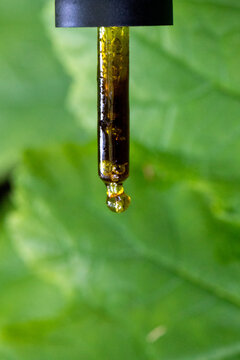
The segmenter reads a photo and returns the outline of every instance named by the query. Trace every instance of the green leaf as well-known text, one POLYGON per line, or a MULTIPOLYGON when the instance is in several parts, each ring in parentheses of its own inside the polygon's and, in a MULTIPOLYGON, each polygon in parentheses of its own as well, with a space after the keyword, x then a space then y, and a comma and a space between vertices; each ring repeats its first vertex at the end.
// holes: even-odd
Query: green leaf
POLYGON ((64 313, 68 303, 68 300, 51 281, 46 282, 32 272, 23 262, 15 250, 11 241, 11 238, 7 235, 5 223, 5 219, 10 207, 8 202, 1 203, 0 220, 0 316, 0 358, 4 360, 20 360, 22 348, 27 352, 26 342, 24 340, 24 331, 28 333, 33 343, 37 341, 40 342, 42 337, 49 333, 50 329, 55 328, 59 321, 58 318, 63 311, 64 313), (37 327, 38 333, 34 334, 37 327), (22 329, 19 335, 19 329, 22 329))
MULTIPOLYGON (((131 137, 151 149, 175 153, 194 158, 206 168, 220 176, 240 177, 239 159, 240 146, 239 135, 239 127, 240 107, 239 103, 240 85, 239 59, 240 55, 240 8, 238 0, 207 0, 174 0, 175 25, 171 27, 159 27, 131 28, 131 137)), ((69 96, 69 106, 78 119, 81 126, 94 136, 96 132, 96 89, 96 29, 60 29, 56 31, 51 28, 49 31, 66 71, 72 76, 73 82, 69 96)))
MULTIPOLYGON (((65 97, 69 86, 69 80, 66 76, 64 70, 60 64, 45 33, 44 27, 41 18, 42 8, 45 1, 11 1, 3 0, 0 4, 0 21, 1 25, 0 42, 0 130, 0 178, 13 167, 18 159, 22 149, 30 147, 37 147, 65 141, 79 141, 81 134, 71 115, 64 108, 65 97)), ((50 26, 54 27, 54 18, 52 18, 50 26)))
MULTIPOLYGON (((167 360, 194 359, 227 359, 240 354, 239 336, 240 332, 239 243, 239 203, 236 207, 234 216, 227 213, 227 209, 234 205, 234 199, 239 196, 239 190, 233 182, 210 178, 190 160, 164 153, 155 154, 138 145, 132 147, 132 176, 127 185, 127 189, 133 196, 133 203, 127 213, 117 216, 105 207, 104 185, 98 180, 95 172, 96 150, 94 145, 86 147, 67 146, 39 152, 26 152, 22 165, 17 173, 15 204, 16 209, 9 220, 9 230, 20 255, 44 280, 54 282, 64 294, 71 297, 73 306, 63 318, 63 323, 68 322, 69 329, 62 334, 62 323, 56 331, 76 345, 74 356, 86 359, 104 358, 122 359, 124 350, 124 357, 131 359, 162 359, 167 360), (76 343, 76 333, 81 342, 76 343), (87 311, 83 305, 87 303, 87 311)), ((50 358, 47 350, 46 354, 41 353, 41 359, 50 358)), ((31 339, 26 335, 27 344, 31 339)), ((28 359, 25 351, 23 358, 28 359)))
MULTIPOLYGON (((240 115, 238 58, 240 25, 239 20, 240 7, 238 0, 175 0, 175 26, 171 28, 131 28, 131 93, 132 127, 131 176, 126 188, 134 200, 127 213, 117 216, 109 212, 105 206, 105 190, 96 173, 97 164, 96 145, 51 147, 44 150, 26 152, 20 166, 14 173, 14 194, 12 198, 15 209, 8 218, 8 238, 13 244, 14 260, 1 261, 4 270, 0 274, 0 284, 10 284, 9 290, 0 294, 0 355, 5 359, 18 360, 119 359, 144 360, 236 360, 240 358, 240 242, 240 197, 238 120, 240 115)), ((52 9, 45 18, 55 51, 72 81, 66 103, 90 139, 96 134, 96 29, 55 29, 49 25, 53 18, 52 9)), ((50 138, 43 143, 51 143, 59 130, 69 142, 65 126, 75 129, 64 113, 64 125, 53 126, 49 119, 45 129, 50 138)), ((61 113, 65 94, 63 87, 62 69, 58 68, 56 88, 62 91, 52 106, 54 113, 61 113)), ((36 139, 29 143, 25 142, 23 147, 35 145, 36 139)))

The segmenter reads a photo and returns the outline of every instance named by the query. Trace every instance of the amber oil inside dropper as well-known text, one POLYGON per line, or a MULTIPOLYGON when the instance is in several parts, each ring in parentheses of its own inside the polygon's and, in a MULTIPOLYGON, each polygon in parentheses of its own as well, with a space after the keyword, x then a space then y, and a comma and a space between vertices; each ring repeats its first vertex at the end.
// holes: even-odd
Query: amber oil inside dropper
POLYGON ((128 207, 131 201, 129 196, 124 193, 123 183, 129 176, 129 27, 102 27, 98 29, 98 146, 99 168, 99 176, 107 186, 107 205, 110 210, 116 213, 124 212, 128 207))

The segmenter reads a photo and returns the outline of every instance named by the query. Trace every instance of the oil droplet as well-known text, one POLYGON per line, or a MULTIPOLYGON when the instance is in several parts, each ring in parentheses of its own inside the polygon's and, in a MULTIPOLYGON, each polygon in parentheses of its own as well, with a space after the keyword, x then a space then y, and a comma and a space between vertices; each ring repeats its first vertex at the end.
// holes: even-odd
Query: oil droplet
POLYGON ((122 184, 114 183, 110 183, 106 185, 107 187, 107 200, 106 202, 109 209, 113 212, 117 213, 121 213, 128 209, 129 205, 130 205, 131 199, 126 193, 125 195, 124 189, 122 184))

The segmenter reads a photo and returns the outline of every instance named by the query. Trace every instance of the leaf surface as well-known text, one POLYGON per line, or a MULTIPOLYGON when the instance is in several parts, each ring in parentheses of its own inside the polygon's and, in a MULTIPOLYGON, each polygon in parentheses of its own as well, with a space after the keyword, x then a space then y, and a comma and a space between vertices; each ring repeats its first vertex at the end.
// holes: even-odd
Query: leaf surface
MULTIPOLYGON (((240 104, 239 100, 240 90, 240 73, 239 69, 240 47, 240 10, 239 1, 217 0, 174 0, 174 27, 143 27, 131 28, 131 137, 150 149, 191 157, 216 175, 239 179, 239 156, 240 150, 239 131, 240 104)), ((50 34, 64 66, 73 80, 68 100, 69 107, 89 136, 95 137, 97 113, 96 108, 96 60, 97 56, 96 29, 61 29, 57 31, 49 29, 50 34)))
MULTIPOLYGON (((67 141, 78 141, 82 138, 79 129, 72 117, 64 107, 65 98, 69 84, 69 80, 58 60, 47 37, 41 17, 45 1, 14 1, 2 0, 0 6, 0 21, 1 25, 0 40, 0 145, 0 179, 14 167, 23 149, 31 147, 37 147, 67 141)), ((50 22, 54 28, 54 18, 50 22)))
MULTIPOLYGON (((46 281, 50 278, 63 293, 71 297, 77 313, 68 324, 72 328, 72 320, 77 327, 78 335, 83 333, 85 347, 80 341, 75 353, 87 359, 95 359, 96 353, 103 358, 111 356, 115 359, 123 358, 121 351, 115 353, 117 335, 119 348, 125 348, 125 358, 162 359, 227 359, 231 356, 239 355, 240 311, 239 265, 237 251, 233 252, 234 246, 238 250, 239 227, 238 220, 226 225, 219 214, 224 210, 217 206, 228 206, 231 183, 211 180, 203 175, 191 162, 162 153, 157 156, 138 145, 133 145, 132 176, 127 185, 129 192, 134 195, 133 204, 126 214, 115 216, 104 207, 104 185, 96 178, 95 169, 96 150, 94 145, 85 147, 67 146, 46 151, 26 153, 17 177, 15 200, 16 209, 9 220, 10 233, 21 257, 46 281), (88 304, 90 322, 96 320, 97 326, 78 328, 86 314, 82 307, 82 303, 88 304), (93 338, 94 354, 89 347, 88 330, 93 338)), ((234 195, 239 196, 239 192, 235 189, 234 195)), ((73 332, 70 341, 75 339, 73 332)))
MULTIPOLYGON (((17 287, 1 300, 6 318, 0 325, 2 347, 11 360, 77 359, 186 360, 237 360, 240 356, 240 245, 239 241, 240 227, 239 118, 240 114, 238 57, 240 47, 239 2, 235 0, 175 0, 175 26, 171 28, 131 28, 131 93, 132 125, 131 176, 125 187, 134 200, 127 213, 116 217, 104 207, 105 189, 97 177, 96 144, 51 146, 44 150, 26 152, 14 176, 13 212, 8 218, 8 234, 20 259, 31 271, 32 280, 20 292, 20 306, 8 311, 8 300, 18 293, 17 287), (43 300, 39 299, 40 289, 43 293, 43 300)), ((55 29, 47 27, 55 50, 72 81, 66 103, 90 141, 96 132, 96 29, 55 29)), ((65 97, 65 93, 55 101, 54 111, 59 111, 56 107, 65 97)))

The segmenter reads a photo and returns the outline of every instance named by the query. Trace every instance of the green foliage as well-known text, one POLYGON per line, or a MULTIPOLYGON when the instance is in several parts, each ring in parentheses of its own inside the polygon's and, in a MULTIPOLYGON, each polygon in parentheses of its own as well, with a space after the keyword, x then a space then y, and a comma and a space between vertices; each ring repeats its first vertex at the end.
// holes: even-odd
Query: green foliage
MULTIPOLYGON (((27 147, 36 147, 72 140, 79 141, 81 137, 76 123, 64 108, 64 104, 69 82, 48 40, 41 18, 43 1, 13 0, 15 1, 2 0, 0 4, 0 21, 1 25, 0 40, 0 158, 0 178, 15 165, 21 151, 27 147)), ((53 27, 53 17, 50 23, 53 27)))
MULTIPOLYGON (((32 62, 24 70, 15 62, 23 80, 29 79, 33 90, 15 103, 10 104, 15 121, 9 121, 10 106, 6 112, 5 125, 10 135, 15 128, 15 138, 23 140, 2 147, 0 162, 8 169, 19 156, 19 150, 26 149, 13 176, 12 207, 2 205, 0 235, 0 358, 4 360, 93 360, 97 359, 166 360, 237 360, 240 356, 240 226, 240 178, 239 167, 240 143, 238 134, 240 110, 239 97, 240 73, 238 67, 240 43, 239 2, 235 0, 175 0, 175 28, 131 28, 131 67, 132 125, 131 176, 126 187, 133 200, 128 212, 117 216, 109 212, 105 206, 105 190, 96 173, 96 143, 92 141, 96 132, 96 29, 55 30, 49 25, 53 15, 52 8, 45 12, 45 22, 54 49, 49 44, 40 21, 35 24, 35 30, 29 36, 41 38, 42 52, 46 47, 49 66, 37 65, 41 74, 35 73, 35 68, 27 71, 32 62), (78 132, 72 116, 64 109, 68 80, 63 69, 73 78, 67 98, 67 107, 78 121, 78 132), (44 132, 40 142, 37 138, 39 118, 43 119, 44 132), (89 140, 84 146, 75 143, 82 137, 89 140), (59 115, 59 122, 52 120, 51 111, 59 115), (26 107, 30 104, 34 107, 32 111, 26 107)), ((40 7, 32 4, 29 10, 29 22, 40 7)), ((15 92, 16 100, 21 98, 16 82, 9 89, 15 92)), ((13 39, 19 39, 20 33, 16 31, 13 39)), ((11 5, 0 5, 2 11, 11 5)), ((22 18, 20 12, 14 14, 18 19, 22 18)), ((6 95, 7 102, 14 98, 6 95)), ((1 91, 0 102, 4 99, 1 91)))
POLYGON ((220 359, 239 351, 240 318, 239 263, 228 255, 229 243, 239 236, 239 230, 225 225, 219 216, 221 193, 232 184, 220 184, 203 178, 191 164, 164 154, 156 155, 138 146, 132 146, 132 175, 128 185, 129 191, 134 195, 132 207, 124 215, 114 216, 104 207, 104 187, 96 177, 95 169, 96 153, 95 146, 84 147, 66 146, 60 149, 26 153, 16 178, 15 211, 9 220, 12 237, 20 255, 41 278, 59 287, 73 308, 64 317, 62 321, 70 321, 71 327, 68 340, 74 347, 77 355, 84 359, 108 358, 121 359, 124 351, 125 357, 133 359, 157 359, 160 355, 165 359, 220 359), (68 317, 74 316, 74 329, 71 322, 68 317), (83 321, 91 322, 92 326, 83 325, 83 321), (89 307, 87 316, 84 303, 89 307))
MULTIPOLYGON (((133 139, 147 147, 157 151, 165 151, 195 158, 197 163, 222 177, 236 178, 240 176, 239 157, 240 150, 239 131, 239 123, 240 109, 239 105, 240 85, 239 59, 240 55, 240 5, 238 0, 231 1, 227 0, 204 1, 200 0, 176 0, 174 4, 175 14, 175 27, 131 28, 131 134, 133 139)), ((95 85, 96 73, 96 29, 60 29, 56 31, 49 29, 52 39, 68 72, 74 78, 69 97, 69 106, 83 128, 93 137, 96 132, 96 89, 95 85)))

